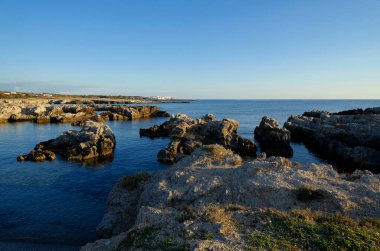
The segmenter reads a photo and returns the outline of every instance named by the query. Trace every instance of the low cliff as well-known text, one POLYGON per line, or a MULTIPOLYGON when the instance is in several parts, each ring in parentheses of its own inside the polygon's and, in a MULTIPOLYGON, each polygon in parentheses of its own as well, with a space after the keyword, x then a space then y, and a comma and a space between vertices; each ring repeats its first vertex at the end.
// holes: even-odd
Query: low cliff
POLYGON ((99 235, 104 238, 83 247, 82 250, 218 250, 295 249, 323 249, 372 248, 380 245, 378 235, 380 224, 375 218, 380 218, 380 176, 366 171, 357 171, 349 176, 337 173, 331 165, 301 165, 280 157, 273 157, 262 160, 243 161, 240 156, 218 145, 205 145, 166 169, 153 174, 142 174, 123 178, 114 188, 109 197, 107 212, 98 228, 99 235))

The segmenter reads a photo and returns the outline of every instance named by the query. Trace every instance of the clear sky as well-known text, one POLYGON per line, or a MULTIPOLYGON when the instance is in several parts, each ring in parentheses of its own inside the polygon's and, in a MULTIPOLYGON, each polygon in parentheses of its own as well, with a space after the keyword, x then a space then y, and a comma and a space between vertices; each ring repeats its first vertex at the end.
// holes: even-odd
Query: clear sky
POLYGON ((5 90, 89 94, 164 95, 186 98, 380 98, 380 0, 170 0, 111 0, 107 1, 89 0, 0 0, 0 89, 5 90))

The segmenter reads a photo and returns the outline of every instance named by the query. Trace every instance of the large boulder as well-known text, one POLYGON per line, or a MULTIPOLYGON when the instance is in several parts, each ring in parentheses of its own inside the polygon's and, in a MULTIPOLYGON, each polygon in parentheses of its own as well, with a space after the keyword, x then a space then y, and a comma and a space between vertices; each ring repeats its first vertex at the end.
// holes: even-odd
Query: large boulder
POLYGON ((184 155, 188 155, 189 154, 202 145, 219 144, 243 156, 255 157, 257 148, 255 144, 250 140, 242 138, 241 136, 236 133, 239 125, 237 121, 230 119, 225 119, 217 121, 214 115, 208 114, 198 119, 193 120, 184 114, 178 114, 172 116, 170 120, 165 122, 159 126, 157 125, 147 129, 140 129, 140 136, 147 136, 152 138, 157 137, 171 137, 171 141, 168 146, 160 151, 157 156, 159 161, 170 164, 176 162, 184 155))
POLYGON ((293 155, 293 151, 290 145, 290 133, 287 129, 283 129, 279 128, 279 124, 276 120, 266 116, 264 116, 258 127, 256 127, 254 131, 255 137, 260 144, 262 151, 267 153, 268 156, 277 156, 290 157, 293 155))
MULTIPOLYGON (((84 122, 82 129, 80 131, 72 130, 65 132, 60 136, 55 139, 39 143, 31 153, 25 156, 32 156, 36 153, 43 153, 47 151, 59 154, 68 160, 83 161, 93 159, 100 159, 112 156, 116 143, 115 137, 110 127, 103 123, 89 120, 84 122)), ((38 158, 38 159, 20 156, 20 160, 28 160, 32 161, 36 160, 41 161, 48 158, 38 158)))

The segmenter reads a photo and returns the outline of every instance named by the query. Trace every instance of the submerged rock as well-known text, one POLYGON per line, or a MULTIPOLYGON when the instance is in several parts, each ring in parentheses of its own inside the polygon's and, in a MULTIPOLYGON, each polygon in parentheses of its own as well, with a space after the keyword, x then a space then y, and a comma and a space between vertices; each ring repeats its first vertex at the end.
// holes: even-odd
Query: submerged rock
POLYGON ((333 162, 342 166, 347 170, 364 169, 368 169, 375 172, 380 172, 380 113, 376 113, 377 108, 369 108, 364 111, 360 110, 356 110, 346 111, 334 114, 323 112, 316 116, 311 116, 307 112, 302 116, 291 116, 285 124, 284 127, 288 129, 291 133, 292 140, 304 142, 308 148, 333 162))
POLYGON ((106 238, 84 246, 81 250, 137 250, 141 249, 156 250, 164 245, 169 250, 245 250, 252 245, 252 234, 266 233, 261 225, 273 219, 263 212, 270 211, 279 213, 274 220, 278 219, 281 214, 303 213, 299 219, 306 219, 315 213, 321 216, 325 213, 337 216, 338 212, 350 217, 380 217, 380 176, 368 172, 356 172, 352 179, 336 172, 331 165, 303 165, 295 164, 284 158, 274 157, 259 161, 247 161, 243 163, 240 156, 219 145, 211 145, 198 148, 190 155, 183 158, 179 162, 148 177, 144 176, 128 178, 127 182, 122 179, 109 195, 107 211, 98 229, 101 238, 106 238), (128 185, 131 181, 134 186, 128 185))
POLYGON ((267 153, 268 156, 277 156, 290 157, 293 155, 293 151, 290 145, 290 133, 287 129, 283 129, 279 128, 279 123, 275 120, 266 116, 264 116, 259 126, 255 128, 254 133, 256 138, 260 144, 262 151, 267 153))
POLYGON ((100 159, 112 156, 116 143, 115 137, 110 127, 103 123, 88 120, 84 122, 82 129, 80 131, 72 130, 65 132, 60 136, 55 139, 39 143, 32 152, 25 156, 38 156, 38 158, 29 157, 19 156, 20 160, 25 160, 36 161, 45 160, 40 155, 47 152, 51 152, 62 155, 65 159, 71 160, 82 161, 92 159, 100 159))
POLYGON ((157 125, 147 129, 140 129, 140 136, 147 136, 152 138, 157 137, 171 137, 171 141, 168 146, 160 151, 157 156, 159 161, 170 164, 177 162, 183 155, 187 155, 191 153, 197 148, 203 145, 215 144, 219 144, 243 156, 248 156, 255 157, 257 148, 251 140, 245 139, 237 134, 238 122, 231 119, 224 119, 218 122, 213 114, 208 114, 198 119, 193 120, 184 114, 177 114, 170 119, 159 126, 157 125))

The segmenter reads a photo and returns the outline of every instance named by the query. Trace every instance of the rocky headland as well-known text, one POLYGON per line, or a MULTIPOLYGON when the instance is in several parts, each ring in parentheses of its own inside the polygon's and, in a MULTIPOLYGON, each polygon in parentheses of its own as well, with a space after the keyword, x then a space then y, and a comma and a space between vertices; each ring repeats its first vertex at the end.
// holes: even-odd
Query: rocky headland
POLYGON ((102 122, 97 122, 90 120, 88 120, 83 123, 81 130, 72 130, 65 132, 57 138, 42 142, 36 145, 34 149, 29 154, 18 156, 17 161, 34 161, 55 160, 55 154, 59 154, 66 159, 76 161, 82 161, 106 158, 112 156, 116 143, 115 135, 114 134, 109 126, 102 122))
POLYGON ((279 157, 271 157, 267 159, 243 161, 240 156, 219 145, 203 145, 174 164, 161 171, 151 174, 141 174, 122 178, 109 195, 106 213, 97 230, 102 239, 84 246, 82 250, 251 250, 303 250, 308 249, 331 250, 354 249, 376 250, 380 243, 379 235, 380 225, 378 219, 380 215, 380 176, 367 171, 356 171, 350 175, 340 174, 330 165, 304 165, 279 157))
POLYGON ((336 113, 332 113, 321 111, 316 111, 306 112, 302 115, 291 116, 285 124, 284 127, 290 131, 292 140, 302 142, 311 150, 319 154, 333 163, 344 167, 344 170, 348 170, 352 171, 358 169, 366 170, 367 169, 379 173, 380 171, 380 108, 369 108, 365 110, 360 109, 344 111, 336 113))
POLYGON ((193 119, 184 114, 178 114, 172 116, 169 120, 160 125, 154 125, 153 127, 146 129, 140 129, 140 135, 152 138, 157 137, 170 137, 171 141, 168 146, 161 150, 157 156, 158 160, 165 163, 172 164, 176 162, 185 155, 191 154, 196 149, 204 145, 215 144, 219 144, 229 149, 242 156, 256 157, 257 146, 250 140, 244 138, 237 134, 237 130, 239 125, 237 121, 230 119, 216 120, 215 116, 211 114, 207 114, 201 118, 193 119))

